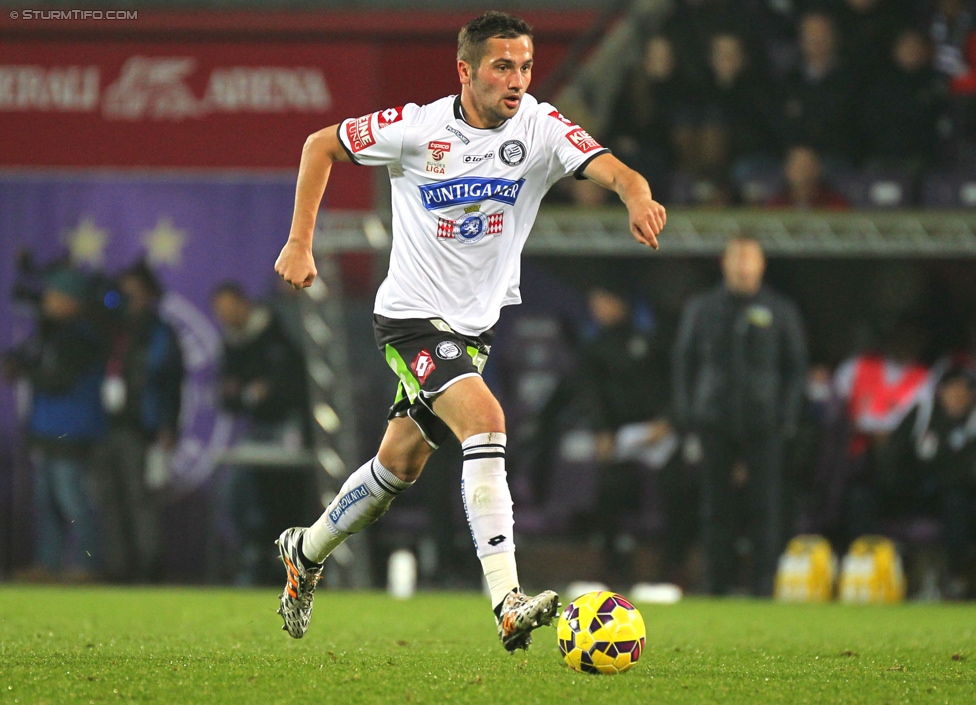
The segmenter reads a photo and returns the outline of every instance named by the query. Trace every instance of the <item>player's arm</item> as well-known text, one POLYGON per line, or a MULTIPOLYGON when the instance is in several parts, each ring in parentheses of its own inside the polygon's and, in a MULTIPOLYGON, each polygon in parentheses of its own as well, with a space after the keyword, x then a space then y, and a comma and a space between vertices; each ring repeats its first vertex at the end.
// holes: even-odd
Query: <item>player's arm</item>
POLYGON ((318 211, 334 161, 351 161, 338 137, 338 125, 332 125, 309 136, 304 144, 297 182, 293 219, 289 236, 275 263, 275 272, 295 288, 304 288, 311 285, 317 273, 312 252, 313 235, 318 211))
POLYGON ((604 153, 593 159, 583 171, 583 176, 616 193, 628 209, 630 229, 636 240, 655 249, 658 248, 657 236, 666 224, 666 212, 664 207, 653 199, 648 183, 640 174, 625 165, 611 153, 604 153))

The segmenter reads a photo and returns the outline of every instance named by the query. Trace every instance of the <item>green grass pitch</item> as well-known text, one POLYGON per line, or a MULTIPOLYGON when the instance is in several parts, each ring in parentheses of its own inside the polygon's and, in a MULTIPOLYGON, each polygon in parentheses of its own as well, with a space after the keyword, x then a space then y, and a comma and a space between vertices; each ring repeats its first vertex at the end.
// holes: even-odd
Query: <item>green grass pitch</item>
POLYGON ((472 594, 430 593, 399 602, 379 593, 319 592, 309 634, 296 642, 280 630, 275 590, 52 588, 0 586, 0 703, 329 703, 481 703, 527 705, 534 703, 976 703, 976 605, 790 606, 761 601, 689 599, 675 606, 639 605, 647 625, 647 648, 635 669, 618 676, 588 676, 573 672, 561 661, 552 627, 539 630, 531 650, 508 656, 499 644, 485 598, 472 594))

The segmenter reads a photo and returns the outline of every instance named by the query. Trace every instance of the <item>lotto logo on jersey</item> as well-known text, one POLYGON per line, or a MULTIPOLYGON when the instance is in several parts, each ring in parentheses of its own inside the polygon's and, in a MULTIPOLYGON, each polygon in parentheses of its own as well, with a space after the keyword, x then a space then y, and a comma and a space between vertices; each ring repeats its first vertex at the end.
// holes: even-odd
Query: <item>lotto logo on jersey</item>
POLYGON ((554 118, 559 121, 568 126, 573 126, 576 124, 564 116, 557 110, 554 110, 548 114, 550 117, 554 118))
POLYGON ((567 139, 578 149, 583 153, 587 153, 596 149, 600 149, 601 145, 583 128, 578 128, 566 134, 567 139))
POLYGON ((389 108, 383 111, 377 112, 377 123, 378 129, 382 129, 403 119, 402 111, 404 106, 399 106, 394 108, 389 108))
POLYGON ((429 376, 436 368, 431 355, 426 349, 422 349, 418 354, 410 365, 411 370, 413 371, 420 384, 424 384, 429 376))
POLYGON ((358 118, 354 121, 349 121, 346 125, 346 132, 350 147, 353 153, 361 151, 373 145, 375 141, 372 130, 371 119, 373 114, 368 114, 358 118))

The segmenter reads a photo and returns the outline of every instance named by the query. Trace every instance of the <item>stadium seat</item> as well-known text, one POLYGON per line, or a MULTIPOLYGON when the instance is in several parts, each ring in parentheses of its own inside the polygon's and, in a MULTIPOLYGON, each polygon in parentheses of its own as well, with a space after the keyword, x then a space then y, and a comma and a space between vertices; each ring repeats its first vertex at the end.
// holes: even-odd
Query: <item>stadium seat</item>
POLYGON ((976 174, 969 174, 946 172, 929 174, 923 181, 923 203, 926 207, 937 208, 971 208, 976 207, 976 174))
POLYGON ((900 172, 866 171, 862 172, 852 171, 839 174, 830 180, 833 184, 850 202, 852 206, 859 208, 873 208, 892 209, 909 207, 915 204, 915 181, 910 175, 900 172))

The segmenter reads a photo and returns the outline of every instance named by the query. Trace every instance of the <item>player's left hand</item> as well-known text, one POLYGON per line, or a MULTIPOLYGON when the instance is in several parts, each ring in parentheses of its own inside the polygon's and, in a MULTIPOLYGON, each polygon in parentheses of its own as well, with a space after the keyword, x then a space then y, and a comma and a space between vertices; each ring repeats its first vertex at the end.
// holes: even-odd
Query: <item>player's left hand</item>
POLYGON ((282 249, 275 264, 275 272, 295 288, 300 289, 311 286, 317 274, 313 256, 310 248, 293 241, 289 240, 282 249))
POLYGON ((657 236, 665 226, 667 218, 665 207, 648 195, 628 205, 630 224, 630 230, 637 241, 654 249, 659 247, 657 236))

